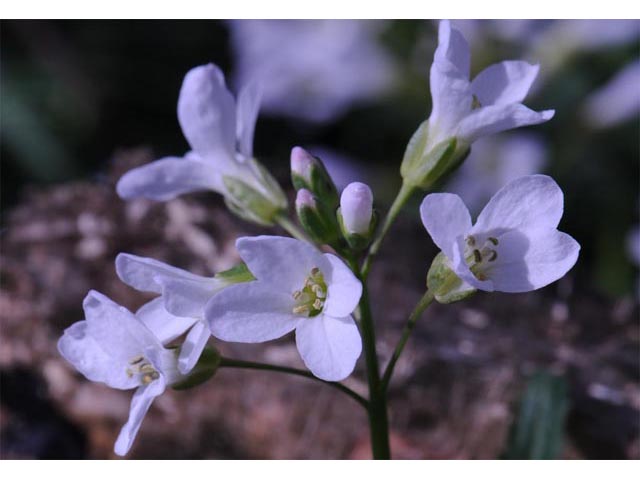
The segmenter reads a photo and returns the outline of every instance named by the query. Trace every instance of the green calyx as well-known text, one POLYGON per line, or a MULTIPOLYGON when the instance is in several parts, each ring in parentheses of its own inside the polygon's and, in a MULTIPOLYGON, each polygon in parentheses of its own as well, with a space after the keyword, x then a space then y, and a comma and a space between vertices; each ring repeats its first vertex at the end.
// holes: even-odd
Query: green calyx
POLYGON ((306 205, 298 206, 296 210, 300 223, 313 240, 321 244, 326 244, 333 245, 338 240, 339 236, 338 225, 334 215, 330 213, 329 209, 320 201, 316 200, 315 206, 311 207, 306 205))
POLYGON ((266 169, 254 159, 249 159, 259 189, 238 178, 230 176, 223 176, 223 182, 226 190, 225 201, 226 205, 233 213, 246 220, 260 225, 271 226, 276 223, 276 218, 287 210, 287 199, 279 185, 266 169))
POLYGON ((427 288, 434 294, 434 298, 440 303, 446 304, 456 302, 467 298, 475 293, 476 289, 464 283, 450 268, 448 259, 441 251, 434 259, 427 275, 427 288))
POLYGON ((255 280, 255 278, 248 268, 246 264, 243 262, 227 270, 217 273, 214 278, 222 280, 229 284, 233 284, 247 282, 255 280))
POLYGON ((372 213, 371 221, 369 227, 369 231, 364 235, 350 232, 346 229, 340 208, 338 208, 336 215, 339 226, 343 237, 346 241, 352 251, 357 252, 361 251, 368 247, 372 240, 378 224, 378 217, 375 209, 372 213))
POLYGON ((432 187, 440 180, 455 170, 466 159, 471 149, 467 146, 459 143, 456 137, 449 138, 433 146, 429 145, 429 134, 428 121, 424 121, 414 133, 407 146, 401 167, 401 174, 405 183, 412 186, 423 189, 428 189, 432 187))
MULTIPOLYGON (((213 347, 207 346, 203 351, 194 368, 180 381, 170 386, 175 390, 186 390, 192 388, 201 384, 213 377, 217 371, 222 359, 221 355, 213 347)), ((179 350, 176 348, 176 355, 179 350)))

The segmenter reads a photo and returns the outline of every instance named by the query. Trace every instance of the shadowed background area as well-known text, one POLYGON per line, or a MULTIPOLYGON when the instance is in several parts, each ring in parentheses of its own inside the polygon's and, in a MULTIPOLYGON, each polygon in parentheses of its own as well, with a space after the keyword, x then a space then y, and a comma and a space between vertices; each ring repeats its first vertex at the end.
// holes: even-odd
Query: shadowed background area
MULTIPOLYGON (((201 274, 211 274, 237 263, 234 238, 266 232, 229 214, 217 194, 191 194, 166 203, 119 200, 113 185, 126 170, 166 155, 182 155, 188 148, 177 123, 176 104, 183 75, 194 66, 213 61, 225 72, 232 90, 255 79, 264 87, 254 151, 291 195, 288 152, 298 144, 324 159, 339 188, 356 179, 371 184, 379 211, 384 211, 400 185, 399 167, 407 140, 430 111, 428 73, 437 41, 436 21, 3 21, 1 27, 1 112, 0 447, 1 458, 110 458, 116 434, 126 418, 130 394, 87 382, 59 356, 54 345, 64 329, 83 317, 82 298, 93 287, 133 310, 150 298, 118 282, 112 262, 120 251, 152 257, 201 274)), ((466 163, 439 187, 459 194, 476 214, 500 187, 521 175, 544 173, 553 176, 565 193, 565 211, 560 227, 583 246, 578 263, 564 279, 538 292, 514 295, 482 293, 460 304, 433 307, 424 314, 399 364, 390 392, 392 450, 396 458, 640 458, 640 383, 638 310, 640 247, 640 21, 454 21, 472 49, 472 76, 496 61, 519 58, 540 64, 540 73, 525 103, 535 110, 554 108, 557 116, 545 125, 507 132, 476 142, 466 163)), ((144 423, 130 456, 136 458, 368 458, 367 420, 355 402, 312 382, 271 373, 221 371, 212 381, 189 392, 169 392, 158 399, 144 423)), ((382 363, 390 356, 407 314, 422 292, 426 272, 436 250, 419 220, 417 195, 385 243, 370 280, 382 363)), ((228 356, 302 366, 291 335, 263 345, 213 344, 228 356)), ((362 359, 347 385, 365 394, 366 382, 362 359)))

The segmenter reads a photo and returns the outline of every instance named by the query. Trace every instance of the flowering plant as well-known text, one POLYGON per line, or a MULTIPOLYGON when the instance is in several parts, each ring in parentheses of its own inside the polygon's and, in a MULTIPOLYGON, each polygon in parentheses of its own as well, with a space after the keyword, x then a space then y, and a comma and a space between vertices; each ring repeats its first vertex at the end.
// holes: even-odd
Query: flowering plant
POLYGON ((562 277, 576 263, 580 247, 573 238, 557 229, 563 210, 563 193, 550 176, 532 175, 516 179, 496 193, 473 223, 469 212, 457 194, 429 193, 419 209, 423 224, 439 250, 427 274, 427 290, 410 315, 391 359, 381 373, 376 350, 375 327, 368 294, 368 277, 374 259, 395 218, 416 190, 430 189, 463 162, 476 138, 512 128, 544 122, 552 118, 553 111, 534 112, 521 104, 538 72, 538 67, 514 60, 490 66, 469 82, 469 49, 462 35, 443 20, 431 72, 432 113, 410 139, 400 170, 404 183, 379 228, 371 188, 357 181, 338 192, 322 161, 296 146, 291 151, 291 168, 299 227, 287 215, 287 197, 269 172, 254 158, 252 143, 260 96, 255 84, 244 88, 235 100, 226 87, 223 73, 213 64, 193 68, 185 77, 178 102, 178 121, 192 149, 183 157, 168 157, 130 171, 121 178, 116 189, 123 199, 142 197, 163 201, 195 190, 212 190, 222 195, 230 210, 244 219, 262 225, 280 224, 292 237, 262 236, 239 238, 235 244, 242 262, 232 269, 205 278, 154 260, 126 253, 118 254, 115 264, 119 278, 134 289, 159 294, 133 314, 96 291, 89 292, 84 302, 85 320, 70 325, 58 343, 60 353, 89 379, 119 389, 135 389, 129 417, 114 446, 117 455, 126 455, 154 398, 170 386, 177 389, 191 388, 213 377, 219 368, 245 368, 283 372, 321 381, 347 394, 368 411, 373 458, 390 458, 386 393, 397 362, 420 315, 435 300, 443 304, 462 300, 478 291, 525 292, 541 288, 562 277), (306 370, 223 357, 208 343, 211 336, 221 341, 252 343, 271 341, 292 331, 306 370), (363 351, 369 389, 367 399, 340 382, 351 375, 363 351))

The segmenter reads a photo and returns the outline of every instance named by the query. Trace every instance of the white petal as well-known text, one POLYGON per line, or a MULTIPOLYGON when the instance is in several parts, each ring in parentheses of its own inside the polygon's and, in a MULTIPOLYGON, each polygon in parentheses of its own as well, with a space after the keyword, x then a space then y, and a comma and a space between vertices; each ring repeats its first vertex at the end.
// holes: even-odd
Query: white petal
POLYGON ((167 157, 131 170, 121 177, 116 186, 118 195, 123 199, 144 198, 161 201, 169 200, 186 193, 204 190, 224 191, 219 176, 211 165, 189 158, 167 157))
POLYGON ((563 194, 560 188, 552 178, 544 175, 530 175, 512 181, 496 193, 481 212, 471 233, 483 233, 494 232, 497 236, 502 231, 513 229, 532 231, 536 230, 555 229, 560 221, 563 211, 563 194))
POLYGON ((430 128, 430 135, 438 138, 432 142, 446 139, 454 129, 461 119, 471 111, 472 99, 469 78, 470 53, 465 39, 459 31, 450 27, 449 21, 441 21, 439 31, 439 44, 436 50, 430 73, 430 85, 433 107, 429 122, 430 128))
POLYGON ((197 362, 204 349, 211 334, 207 324, 203 321, 198 321, 189 332, 181 348, 178 360, 178 368, 181 374, 186 374, 191 371, 197 362))
POLYGON ((237 116, 236 133, 240 153, 249 158, 253 157, 253 142, 255 127, 260 105, 261 95, 261 90, 258 84, 254 82, 247 85, 239 92, 237 100, 237 116))
POLYGON ((471 229, 472 224, 469 212, 462 200, 458 195, 446 193, 426 195, 422 203, 420 209, 421 218, 424 225, 434 242, 450 260, 454 260, 454 250, 456 247, 456 239, 467 234, 471 229))
POLYGON ((164 300, 161 296, 141 306, 136 313, 136 317, 142 321, 154 334, 162 344, 166 344, 172 341, 187 331, 197 320, 191 317, 180 317, 173 315, 167 311, 164 304, 164 300))
POLYGON ((173 279, 164 277, 158 280, 163 286, 163 297, 165 304, 165 308, 171 313, 178 316, 187 317, 192 317, 202 319, 204 315, 204 308, 207 302, 218 292, 228 284, 218 279, 209 279, 205 282, 201 280, 173 279))
POLYGON ((328 287, 327 296, 323 313, 335 317, 346 317, 352 313, 359 303, 362 292, 362 285, 360 281, 343 261, 334 255, 330 254, 324 254, 325 258, 330 262, 332 269, 325 279, 328 287))
POLYGON ((456 136, 460 138, 467 143, 471 143, 480 137, 524 126, 539 124, 550 120, 554 115, 554 110, 547 110, 539 112, 534 111, 521 104, 509 104, 507 105, 492 105, 476 109, 461 121, 458 127, 456 136))
POLYGON ((296 330, 296 339, 297 347, 305 364, 314 375, 326 381, 339 381, 349 376, 352 372, 361 353, 362 343, 358 329, 352 317, 336 318, 327 315, 321 314, 315 317, 307 318, 300 322, 296 330))
POLYGON ((135 392, 131 402, 129 417, 127 422, 122 428, 115 444, 114 450, 117 455, 123 456, 128 453, 141 425, 143 419, 155 398, 164 392, 165 388, 165 383, 162 377, 149 384, 141 387, 135 392))
POLYGON ((163 294, 166 309, 174 315, 181 317, 195 317, 202 318, 204 306, 211 296, 224 287, 226 283, 214 278, 199 276, 156 260, 124 253, 120 253, 116 259, 116 271, 120 279, 125 283, 141 291, 148 291, 163 294))
POLYGON ((223 74, 218 67, 212 64, 195 67, 186 74, 181 89, 178 102, 178 118, 184 134, 192 148, 205 160, 215 159, 217 163, 232 161, 235 153, 235 139, 236 123, 235 102, 233 97, 226 87, 223 74))
POLYGON ((499 255, 489 273, 494 286, 495 290, 505 292, 525 292, 539 289, 561 278, 573 267, 577 260, 580 248, 579 244, 570 236, 565 233, 554 230, 550 230, 540 235, 528 237, 517 231, 510 232, 500 237, 500 244, 499 255))
POLYGON ((65 330, 63 335, 58 342, 58 349, 61 355, 88 379, 95 382, 101 382, 113 388, 122 389, 131 389, 139 385, 139 379, 126 376, 126 365, 113 361, 112 357, 105 352, 97 341, 87 333, 87 321, 81 321, 75 323, 65 330))
POLYGON ((293 314, 294 300, 291 293, 283 292, 276 284, 259 281, 245 283, 229 286, 212 298, 205 308, 205 317, 214 336, 222 340, 235 342, 256 343, 276 339, 293 330, 299 322, 305 318, 293 314))
POLYGON ((87 322, 87 334, 98 342, 103 351, 112 358, 114 362, 120 362, 124 370, 132 358, 143 353, 144 349, 150 346, 161 346, 159 341, 148 328, 127 309, 115 303, 107 297, 95 291, 90 291, 84 299, 83 306, 87 322))
POLYGON ((474 79, 471 85, 472 93, 475 95, 482 106, 495 105, 504 105, 514 103, 521 103, 524 99, 537 75, 540 67, 523 61, 505 61, 490 66, 478 74, 474 79))
POLYGON ((313 245, 292 238, 275 236, 258 236, 256 237, 241 237, 235 243, 241 257, 246 263, 249 269, 257 279, 273 285, 280 290, 290 294, 303 287, 304 283, 312 268, 318 267, 325 276, 332 268, 329 262, 313 245))

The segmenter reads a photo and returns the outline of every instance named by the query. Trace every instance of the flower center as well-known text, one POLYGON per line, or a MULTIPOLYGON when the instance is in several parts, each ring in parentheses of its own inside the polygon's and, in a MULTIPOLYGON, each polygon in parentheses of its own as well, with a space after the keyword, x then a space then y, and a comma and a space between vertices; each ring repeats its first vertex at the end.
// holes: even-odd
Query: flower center
POLYGON ((152 364, 147 361, 142 355, 138 355, 129 361, 129 367, 127 367, 126 372, 129 378, 135 376, 139 376, 143 384, 146 385, 159 378, 160 374, 155 369, 152 364))
POLYGON ((312 317, 321 313, 327 296, 327 286, 323 276, 318 267, 314 267, 307 277, 303 286, 300 290, 296 290, 292 295, 295 301, 295 305, 293 309, 294 314, 302 315, 308 317, 312 317))
POLYGON ((471 271, 479 280, 483 281, 487 279, 486 270, 490 263, 495 261, 498 257, 498 253, 495 247, 499 246, 499 240, 495 237, 488 237, 481 246, 474 236, 470 235, 465 240, 466 245, 464 255, 467 263, 471 271))

